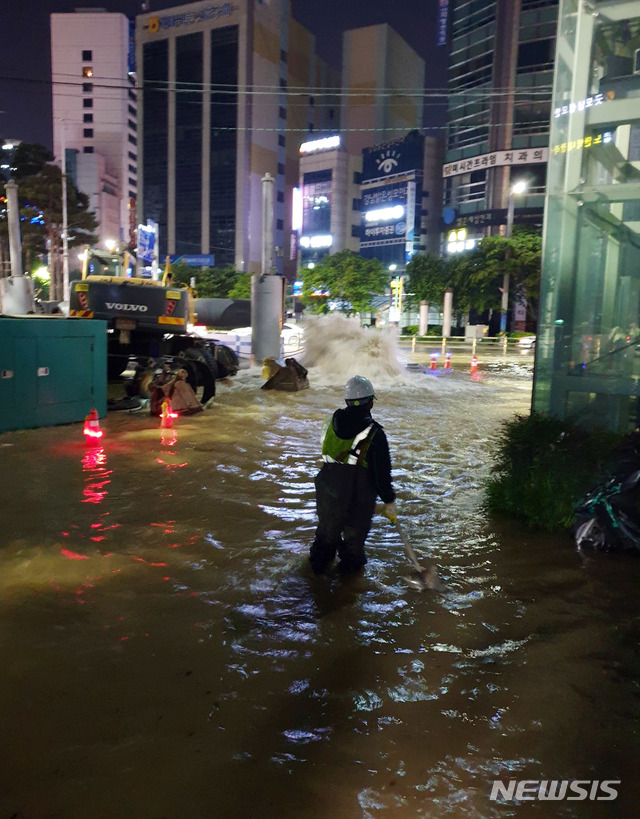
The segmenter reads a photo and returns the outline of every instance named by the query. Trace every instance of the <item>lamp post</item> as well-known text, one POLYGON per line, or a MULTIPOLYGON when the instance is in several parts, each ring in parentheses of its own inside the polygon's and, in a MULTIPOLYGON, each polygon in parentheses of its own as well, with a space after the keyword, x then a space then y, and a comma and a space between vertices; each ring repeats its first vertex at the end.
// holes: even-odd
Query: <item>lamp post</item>
MULTIPOLYGON (((506 238, 510 239, 512 235, 515 201, 515 196, 522 194, 526 191, 527 185, 526 181, 522 180, 511 185, 508 198, 507 209, 506 238)), ((506 332, 509 297, 510 275, 508 271, 504 273, 502 295, 500 329, 501 332, 506 332)))

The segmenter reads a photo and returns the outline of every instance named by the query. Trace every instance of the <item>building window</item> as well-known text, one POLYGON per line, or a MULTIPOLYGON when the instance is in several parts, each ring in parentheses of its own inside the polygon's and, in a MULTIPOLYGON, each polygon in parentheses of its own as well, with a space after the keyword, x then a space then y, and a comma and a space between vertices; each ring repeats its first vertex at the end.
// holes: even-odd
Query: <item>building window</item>
POLYGON ((85 62, 90 62, 92 59, 92 51, 90 50, 83 50, 82 53, 82 61, 85 62))
POLYGON ((277 171, 279 175, 283 175, 285 172, 285 167, 283 163, 278 163, 277 167, 277 171))
POLYGON ((82 89, 83 93, 88 93, 92 92, 93 88, 93 83, 83 83, 82 85, 82 89))
POLYGON ((83 122, 86 123, 93 123, 93 114, 89 113, 87 113, 83 115, 83 122))
POLYGON ((133 101, 135 101, 137 100, 136 95, 133 91, 129 90, 128 91, 128 98, 133 101))
POLYGON ((282 106, 281 105, 278 109, 278 116, 282 119, 286 119, 286 108, 282 106))
POLYGON ((352 225, 351 228, 351 236, 354 238, 359 238, 360 236, 360 226, 358 225, 352 225))
POLYGON ((135 179, 131 178, 129 178, 128 181, 131 186, 137 186, 137 183, 135 179))
POLYGON ((135 166, 131 165, 129 165, 128 168, 129 172, 135 174, 137 173, 137 169, 135 166))
POLYGON ((135 132, 137 131, 137 127, 135 122, 131 120, 128 120, 128 125, 130 129, 131 129, 135 132))
POLYGON ((354 184, 361 184, 362 182, 362 172, 357 172, 356 170, 353 175, 353 180, 354 184))
POLYGON ((87 67, 83 67, 82 73, 82 77, 89 78, 93 77, 93 71, 92 67, 86 66, 87 67))
POLYGON ((86 108, 92 108, 93 106, 93 100, 90 98, 87 98, 83 99, 83 107, 86 108))
POLYGON ((135 117, 137 114, 136 108, 134 106, 128 105, 128 111, 130 115, 135 117))
POLYGON ((83 131, 83 137, 86 138, 92 138, 93 136, 93 128, 84 128, 83 131))
POLYGON ((288 56, 287 51, 281 49, 280 54, 280 60, 285 63, 287 62, 288 56))
POLYGON ((355 211, 360 211, 361 209, 361 199, 354 198, 352 201, 352 209, 355 211))
POLYGON ((134 160, 132 161, 137 161, 137 155, 134 153, 130 151, 129 150, 128 155, 129 159, 134 160))
POLYGON ((83 149, 83 153, 88 154, 95 152, 93 146, 84 146, 83 149))
POLYGON ((286 139, 284 135, 279 133, 278 138, 278 145, 282 147, 285 147, 286 143, 286 139))
POLYGON ((310 105, 315 105, 315 97, 310 95, 309 100, 310 105))
POLYGON ((281 219, 277 219, 276 222, 276 229, 278 230, 282 230, 283 228, 283 220, 281 219))
POLYGON ((280 191, 278 191, 277 194, 277 201, 280 202, 284 202, 284 192, 280 191))
POLYGON ((135 200, 137 195, 136 194, 134 191, 129 190, 128 194, 130 199, 134 199, 135 200))
POLYGON ((128 135, 128 140, 131 144, 136 145, 137 145, 137 140, 134 136, 130 135, 128 135))
POLYGON ((287 87, 287 80, 283 78, 280 78, 280 87, 284 89, 288 88, 287 87))

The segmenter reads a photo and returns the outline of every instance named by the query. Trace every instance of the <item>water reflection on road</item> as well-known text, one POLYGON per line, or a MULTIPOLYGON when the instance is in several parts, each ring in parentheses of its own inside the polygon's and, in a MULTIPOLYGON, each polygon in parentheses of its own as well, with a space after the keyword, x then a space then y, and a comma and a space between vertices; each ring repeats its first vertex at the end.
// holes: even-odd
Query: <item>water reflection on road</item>
POLYGON ((219 389, 214 408, 164 431, 149 416, 120 414, 102 421, 105 436, 97 449, 86 448, 79 425, 2 435, 4 537, 0 558, 2 747, 0 817, 316 817, 513 816, 523 808, 496 805, 488 800, 492 779, 622 779, 621 798, 605 813, 606 803, 531 804, 538 816, 631 816, 639 796, 635 766, 638 756, 637 563, 615 558, 581 563, 568 538, 534 535, 513 524, 488 523, 481 510, 481 483, 491 469, 490 453, 501 421, 529 409, 531 366, 487 369, 476 381, 461 371, 442 378, 416 374, 396 386, 382 380, 375 410, 391 441, 401 514, 415 549, 437 560, 445 587, 443 594, 411 592, 402 580, 407 565, 396 530, 377 518, 371 534, 367 572, 362 578, 313 577, 305 566, 315 521, 313 488, 322 421, 341 402, 340 387, 311 377, 312 389, 299 394, 261 393, 259 374, 244 373, 219 389))

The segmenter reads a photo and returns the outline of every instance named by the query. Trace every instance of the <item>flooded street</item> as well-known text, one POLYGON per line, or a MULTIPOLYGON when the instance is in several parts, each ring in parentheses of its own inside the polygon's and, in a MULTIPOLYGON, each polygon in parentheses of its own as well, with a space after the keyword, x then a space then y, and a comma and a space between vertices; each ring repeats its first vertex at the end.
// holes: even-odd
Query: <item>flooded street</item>
POLYGON ((547 536, 487 520, 481 509, 481 484, 492 468, 491 455, 501 421, 529 411, 532 365, 486 365, 475 379, 461 368, 448 375, 407 373, 391 348, 353 349, 309 371, 310 390, 292 394, 262 391, 259 367, 219 385, 213 408, 164 430, 145 413, 108 415, 99 447, 86 446, 80 424, 0 435, 3 482, 0 569, 1 730, 0 819, 120 819, 199 818, 506 817, 528 812, 538 816, 633 817, 639 802, 639 560, 602 557, 583 563, 568 536, 547 536), (322 423, 342 403, 343 382, 357 371, 373 380, 378 399, 373 412, 389 436, 400 517, 415 549, 439 565, 443 592, 413 592, 401 577, 410 569, 396 529, 377 515, 368 543, 369 562, 362 577, 313 576, 306 561, 315 526, 313 479, 319 467, 322 423), (493 779, 575 779, 621 780, 617 801, 499 804, 489 800, 493 779))

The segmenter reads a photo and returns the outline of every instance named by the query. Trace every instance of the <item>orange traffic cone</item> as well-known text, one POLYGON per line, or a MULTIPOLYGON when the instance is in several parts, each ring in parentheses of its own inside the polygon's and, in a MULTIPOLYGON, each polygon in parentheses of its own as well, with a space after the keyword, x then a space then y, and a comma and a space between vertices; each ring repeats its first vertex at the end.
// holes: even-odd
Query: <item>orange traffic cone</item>
POLYGON ((161 408, 161 428, 169 429, 173 427, 173 419, 177 417, 177 413, 172 412, 171 402, 166 398, 162 403, 161 408))
POLYGON ((437 369, 437 353, 432 353, 430 357, 430 371, 436 371, 437 369))
POLYGON ((475 353, 472 357, 471 364, 470 373, 473 374, 477 373, 478 367, 478 359, 475 353))
POLYGON ((451 352, 447 352, 446 354, 445 365, 445 371, 451 371, 451 352))
POLYGON ((93 407, 85 419, 83 431, 87 441, 101 438, 103 436, 103 432, 100 428, 97 410, 93 407))

